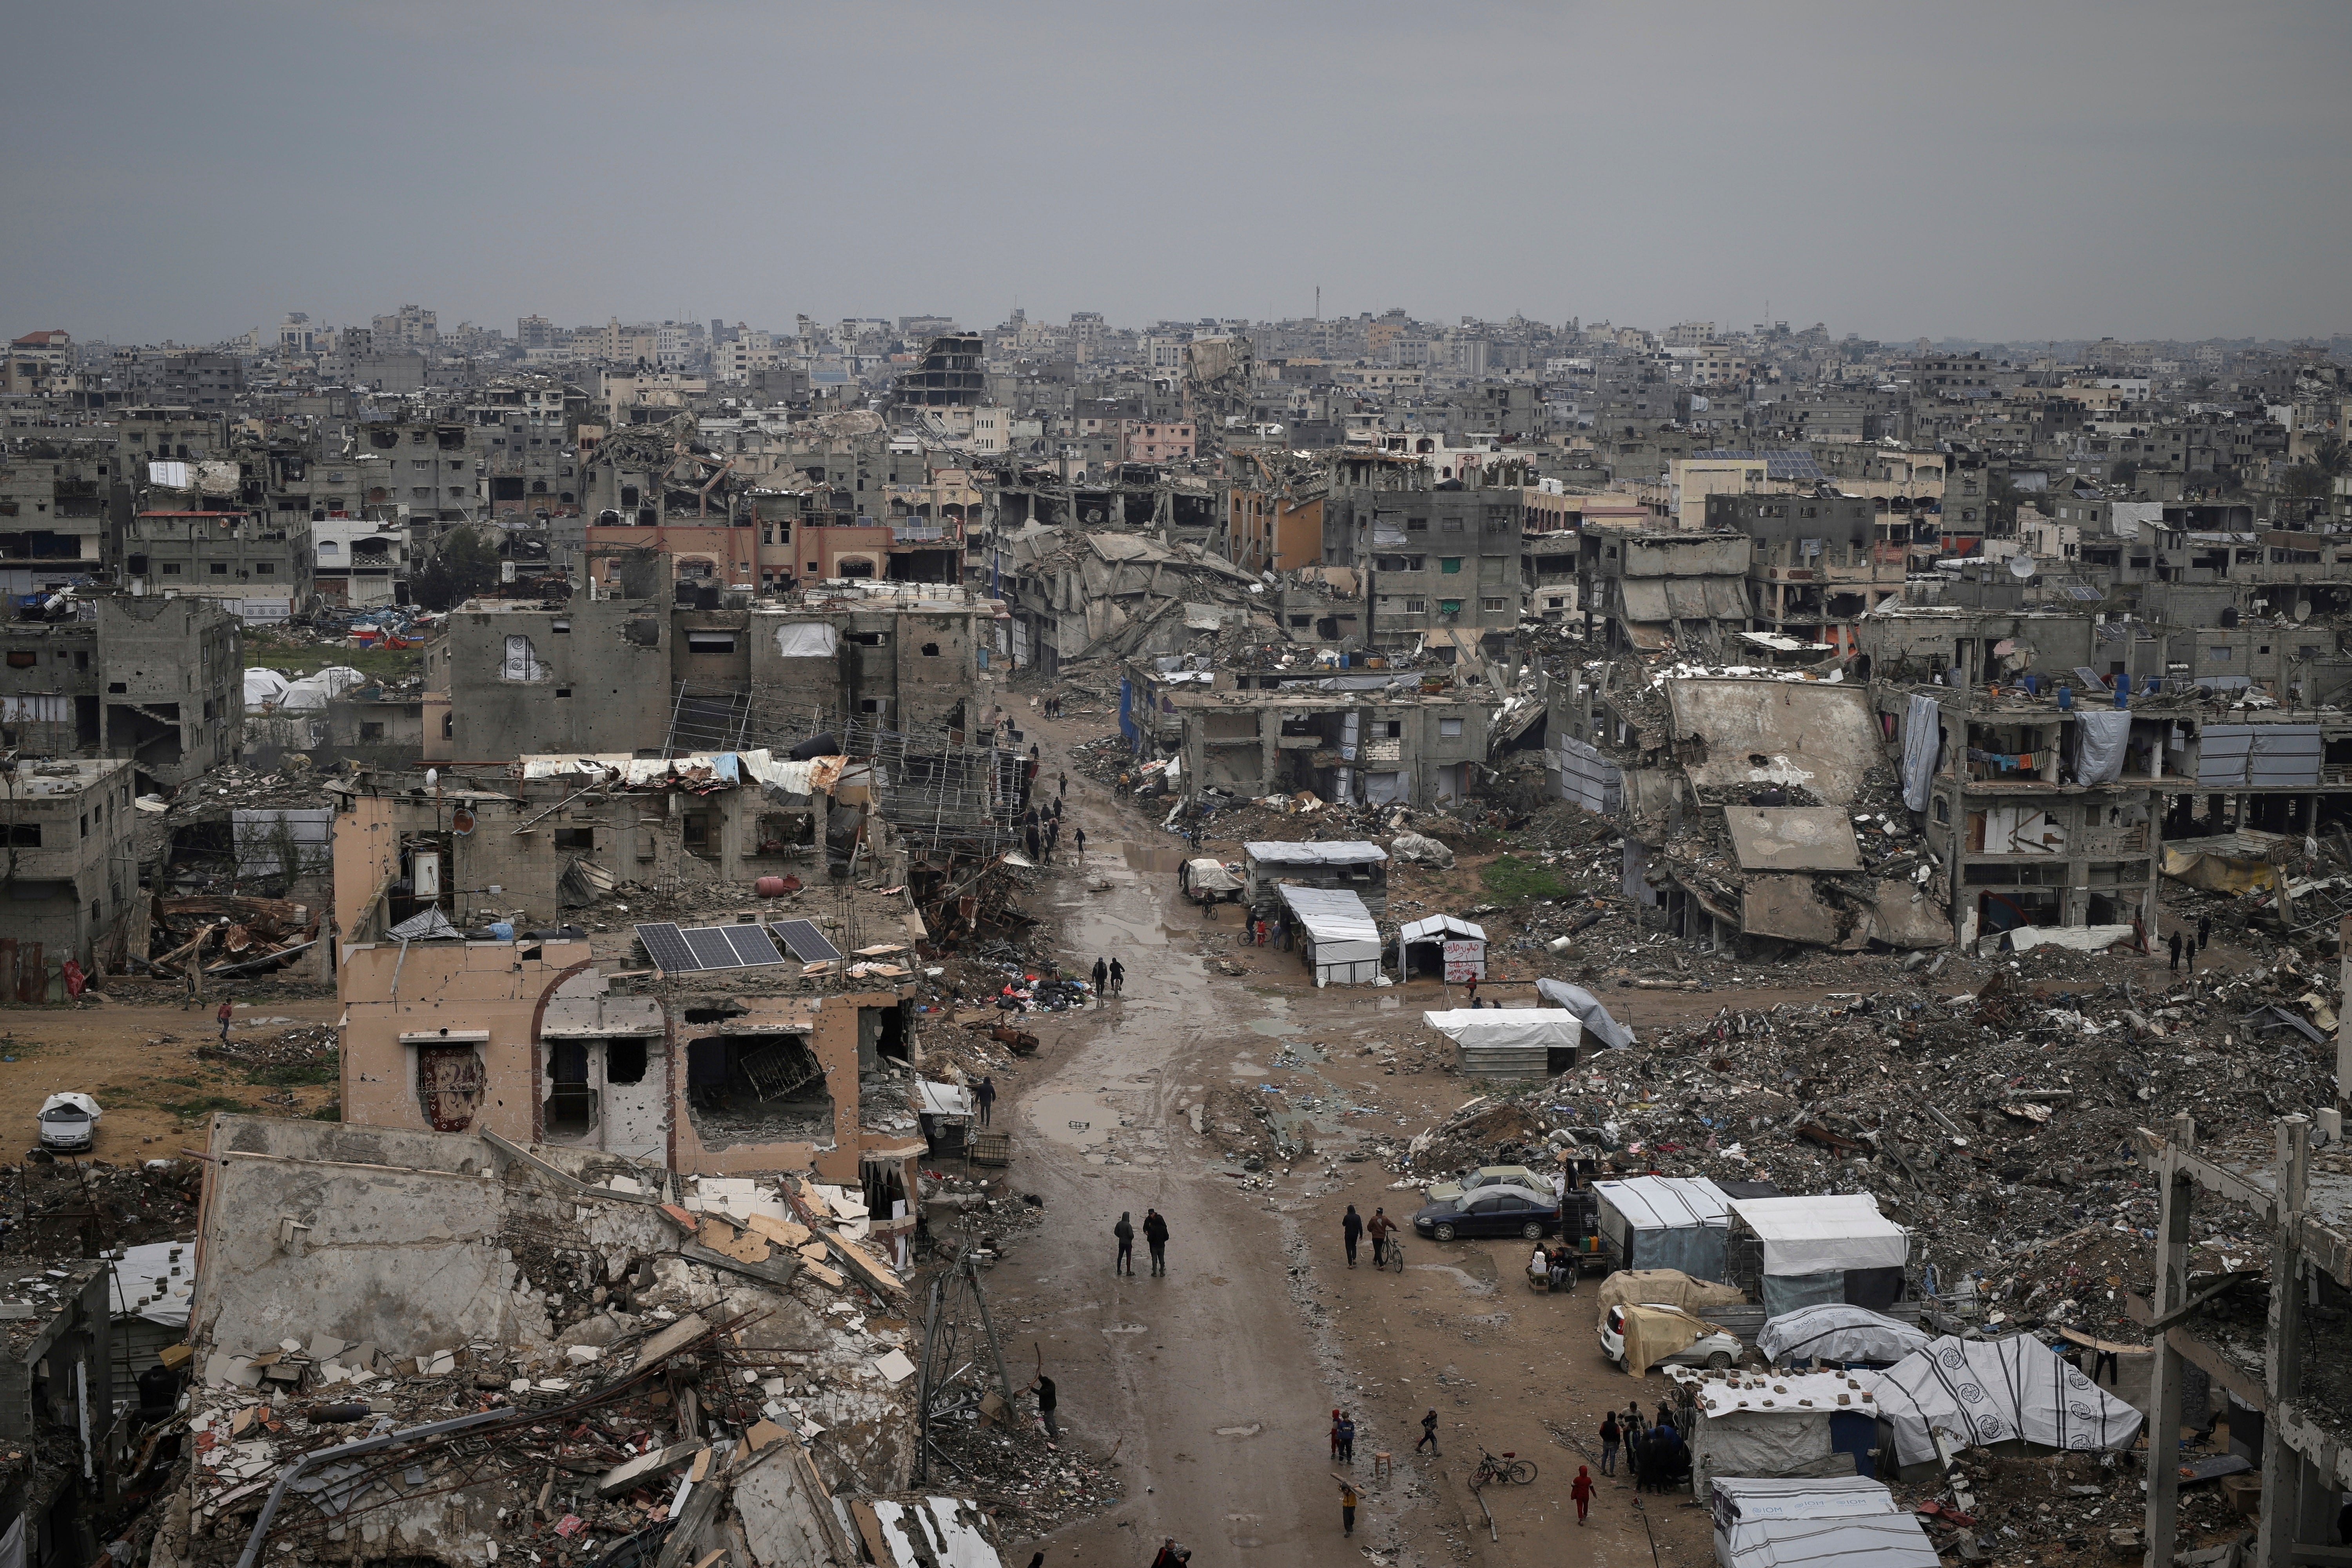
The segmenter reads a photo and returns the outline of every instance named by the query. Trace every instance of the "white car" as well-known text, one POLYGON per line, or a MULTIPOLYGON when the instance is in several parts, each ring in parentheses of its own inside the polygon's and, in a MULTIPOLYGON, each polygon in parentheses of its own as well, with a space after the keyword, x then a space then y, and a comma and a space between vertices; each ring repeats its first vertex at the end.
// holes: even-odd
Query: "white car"
POLYGON ((47 1152, 61 1153, 87 1152, 93 1148, 96 1124, 101 1114, 100 1107, 88 1095, 75 1092, 64 1092, 49 1095, 38 1111, 39 1146, 47 1152))
MULTIPOLYGON (((1700 1337, 1685 1349, 1661 1358, 1660 1364, 1675 1363, 1726 1369, 1736 1363, 1745 1352, 1745 1343, 1732 1333, 1717 1331, 1700 1337)), ((1612 1363, 1622 1366, 1625 1357, 1623 1332, 1625 1322, 1622 1307, 1612 1305, 1603 1314, 1597 1330, 1604 1354, 1612 1363)), ((1692 1315, 1670 1304, 1643 1303, 1645 1308, 1687 1317, 1692 1315)))

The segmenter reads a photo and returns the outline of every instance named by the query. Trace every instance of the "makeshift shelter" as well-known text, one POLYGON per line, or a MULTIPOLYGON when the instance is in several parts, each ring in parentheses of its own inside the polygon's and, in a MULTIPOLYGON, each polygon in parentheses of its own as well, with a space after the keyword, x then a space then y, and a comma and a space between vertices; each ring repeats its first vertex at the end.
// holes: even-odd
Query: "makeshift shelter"
POLYGON ((1698 1279, 1671 1268, 1621 1269, 1609 1275, 1600 1286, 1598 1304, 1604 1310, 1610 1305, 1633 1303, 1675 1306, 1705 1316, 1712 1309, 1742 1305, 1746 1299, 1735 1286, 1698 1279))
POLYGON ((1301 950, 1318 984, 1369 983, 1381 976, 1382 942, 1371 914, 1353 891, 1282 885, 1277 892, 1301 934, 1301 950))
POLYGON ((2010 1443, 2058 1450, 2122 1450, 2135 1443, 2145 1417, 2126 1402, 2108 1392, 2031 1335, 2019 1334, 1994 1341, 1965 1341, 1954 1336, 1941 1336, 1874 1378, 1880 1415, 1892 1424, 1896 1458, 1905 1467, 1930 1462, 1937 1458, 1930 1428, 1939 1428, 1967 1447, 1989 1447, 2010 1443))
POLYGON ((1790 1311, 1769 1319, 1755 1342, 1759 1350, 1774 1364, 1810 1360, 1842 1363, 1863 1362, 1891 1365, 1926 1345, 1930 1336, 1916 1327, 1861 1307, 1840 1303, 1824 1303, 1790 1311))
POLYGON ((1410 980, 1418 975, 1437 975, 1450 985, 1486 977, 1486 936, 1482 926, 1441 913, 1402 926, 1396 948, 1399 980, 1410 980))
POLYGON ((1622 1268, 1676 1269, 1702 1279, 1723 1279, 1725 1274, 1725 1237, 1731 1200, 1714 1182, 1703 1177, 1686 1178, 1643 1176, 1594 1184, 1601 1234, 1611 1241, 1622 1268))
POLYGON ((1714 1478, 1842 1478, 1871 1475, 1880 1413, 1875 1403, 1876 1374, 1832 1373, 1753 1374, 1736 1369, 1727 1374, 1671 1366, 1666 1374, 1692 1393, 1693 1430, 1685 1436, 1691 1447, 1694 1494, 1705 1499, 1714 1478))
POLYGON ((1554 1009, 1464 1009, 1423 1012, 1424 1023, 1455 1042, 1459 1071, 1466 1076, 1517 1079, 1539 1079, 1573 1068, 1581 1037, 1581 1026, 1572 1014, 1554 1009))
POLYGON ((1839 1301, 1879 1310, 1903 1297, 1908 1235, 1879 1213, 1874 1196, 1865 1194, 1730 1199, 1730 1229, 1724 1276, 1762 1302, 1769 1320, 1806 1306, 1839 1301))
POLYGON ((1255 841, 1244 844, 1244 874, 1247 901, 1254 907, 1263 907, 1274 898, 1276 886, 1285 882, 1356 893, 1375 915, 1385 909, 1387 852, 1378 845, 1368 841, 1255 841))
POLYGON ((971 1091, 968 1087, 919 1079, 914 1085, 919 1124, 929 1152, 936 1155, 956 1155, 967 1152, 975 1108, 971 1091))
POLYGON ((1179 871, 1180 889, 1187 897, 1206 903, 1214 900, 1229 899, 1242 891, 1243 882, 1220 861, 1209 856, 1187 859, 1179 871))
POLYGON ((1841 1568, 1937 1568, 1937 1549, 1915 1513, 1896 1506, 1888 1487, 1867 1477, 1765 1478, 1717 1476, 1710 1483, 1714 1543, 1718 1568, 1787 1568, 1830 1563, 1841 1568))
POLYGON ((1588 990, 1564 982, 1547 978, 1537 981, 1538 999, 1577 1014, 1586 1031, 1599 1045, 1615 1048, 1635 1044, 1634 1031, 1615 1020, 1602 1003, 1588 990))

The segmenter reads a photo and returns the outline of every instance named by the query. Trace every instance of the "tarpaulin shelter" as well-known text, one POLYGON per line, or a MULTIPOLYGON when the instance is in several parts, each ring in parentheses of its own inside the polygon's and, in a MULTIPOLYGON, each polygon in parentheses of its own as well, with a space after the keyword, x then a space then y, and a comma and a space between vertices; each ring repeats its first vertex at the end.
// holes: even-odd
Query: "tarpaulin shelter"
POLYGON ((1441 975, 1448 984, 1486 978, 1487 940, 1483 926, 1440 913, 1402 926, 1397 942, 1397 963, 1400 980, 1409 980, 1418 973, 1441 975))
POLYGON ((1667 1374, 1693 1391, 1694 1430, 1684 1436, 1691 1447, 1694 1494, 1705 1499, 1715 1478, 1850 1478, 1869 1474, 1869 1452, 1876 1438, 1879 1413, 1874 1402, 1877 1374, 1831 1373, 1746 1374, 1735 1369, 1727 1377, 1669 1367, 1667 1374))
POLYGON ((1842 1303, 1826 1303, 1800 1309, 1769 1319, 1755 1341, 1759 1350, 1773 1363, 1808 1360, 1845 1363, 1859 1362, 1892 1364, 1925 1346, 1930 1336, 1916 1327, 1861 1307, 1842 1303))
POLYGON ((1806 1306, 1840 1301, 1878 1310, 1901 1299, 1909 1245, 1906 1232, 1879 1213, 1874 1196, 1864 1194, 1729 1199, 1732 1232, 1725 1273, 1760 1300, 1769 1319, 1806 1306))
POLYGON ((1274 896, 1276 884, 1286 882, 1356 892, 1375 908, 1385 908, 1387 850, 1370 841, 1251 841, 1244 844, 1244 874, 1248 902, 1260 907, 1274 896))
POLYGON ((1603 1310, 1612 1304, 1643 1303, 1675 1306, 1703 1315, 1712 1309, 1742 1305, 1746 1299, 1736 1286, 1694 1278, 1675 1268, 1619 1269, 1607 1277, 1599 1288, 1598 1304, 1603 1310))
POLYGON ((1937 1458, 1929 1428, 1940 1428, 1962 1446, 1986 1447, 2012 1441, 2058 1450, 2122 1450, 2135 1443, 2144 1419, 2139 1411, 2100 1386, 2031 1335, 2020 1334, 1995 1341, 1967 1341, 1945 1335, 1874 1377, 1881 1415, 1892 1424, 1897 1459, 1907 1467, 1937 1458))
POLYGON ((1538 999, 1577 1014, 1586 1032, 1602 1046, 1623 1048, 1635 1043, 1634 1031, 1615 1020, 1603 1004, 1589 990, 1563 982, 1547 978, 1537 981, 1538 999))
POLYGON ((1450 1038, 1457 1047, 1459 1069, 1466 1075, 1507 1079, 1540 1079, 1573 1068, 1581 1037, 1581 1025, 1575 1016, 1563 1010, 1518 1008, 1464 1008, 1423 1012, 1424 1024, 1450 1038))
POLYGON ((1285 885, 1277 889, 1281 899, 1302 934, 1302 951, 1318 984, 1369 983, 1381 975, 1382 942, 1375 921, 1354 891, 1285 885))
POLYGON ((1731 1199, 1708 1178, 1642 1176, 1594 1184, 1600 1230, 1615 1247, 1620 1263, 1628 1269, 1670 1268, 1704 1279, 1722 1279, 1725 1274, 1725 1238, 1731 1199))
POLYGON ((1887 1486, 1865 1477, 1767 1478, 1717 1476, 1711 1481, 1714 1544, 1718 1568, 1797 1568, 1801 1565, 1833 1564, 1835 1568, 1936 1568, 1939 1561, 1935 1545, 1915 1513, 1896 1507, 1887 1486))

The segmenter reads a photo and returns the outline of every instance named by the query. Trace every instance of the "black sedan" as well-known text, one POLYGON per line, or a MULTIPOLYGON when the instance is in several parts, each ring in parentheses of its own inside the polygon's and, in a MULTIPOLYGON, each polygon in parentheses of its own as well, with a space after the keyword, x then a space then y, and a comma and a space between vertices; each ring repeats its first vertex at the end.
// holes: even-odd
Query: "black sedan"
POLYGON ((1525 1188, 1507 1185, 1474 1188, 1453 1199, 1429 1205, 1416 1212, 1412 1220, 1416 1235, 1441 1242, 1457 1237, 1517 1236, 1534 1241, 1559 1231, 1562 1213, 1554 1196, 1525 1188))

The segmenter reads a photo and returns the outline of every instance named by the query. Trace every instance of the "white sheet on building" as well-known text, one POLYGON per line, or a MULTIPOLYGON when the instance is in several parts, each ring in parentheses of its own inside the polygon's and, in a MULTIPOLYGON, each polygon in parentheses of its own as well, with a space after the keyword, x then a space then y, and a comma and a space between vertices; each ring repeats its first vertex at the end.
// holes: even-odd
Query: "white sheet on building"
POLYGON ((1424 1011, 1424 1023, 1458 1045, 1471 1048, 1511 1047, 1574 1049, 1581 1043, 1581 1025, 1573 1014, 1555 1009, 1462 1009, 1424 1011))
POLYGON ((787 621, 777 626, 775 635, 778 655, 782 658, 832 658, 837 653, 838 631, 835 626, 823 622, 787 621))

